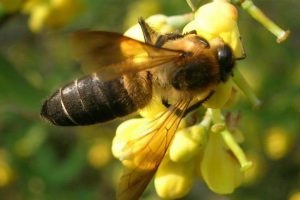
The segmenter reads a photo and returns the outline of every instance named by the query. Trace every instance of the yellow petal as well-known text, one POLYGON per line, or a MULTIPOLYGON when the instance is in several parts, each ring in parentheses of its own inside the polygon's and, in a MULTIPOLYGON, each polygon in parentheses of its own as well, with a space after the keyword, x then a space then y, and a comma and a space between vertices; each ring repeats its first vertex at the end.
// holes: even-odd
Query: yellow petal
POLYGON ((142 131, 143 132, 145 128, 145 127, 149 122, 150 121, 144 118, 137 118, 135 119, 131 119, 124 122, 119 125, 116 131, 116 134, 112 142, 112 152, 115 157, 122 160, 126 156, 123 150, 126 146, 128 142, 135 139, 139 137, 142 131))
POLYGON ((203 157, 201 164, 201 172, 203 180, 207 183, 208 187, 213 191, 220 194, 228 194, 233 192, 235 188, 239 186, 243 179, 243 174, 240 169, 240 164, 232 154, 227 148, 220 134, 211 132, 209 138, 207 145, 204 152, 203 157))
POLYGON ((197 34, 205 38, 209 41, 215 38, 220 37, 228 44, 230 45, 234 52, 235 58, 240 58, 244 57, 244 50, 240 38, 240 36, 237 24, 237 20, 238 14, 237 9, 233 5, 228 2, 224 1, 214 1, 204 5, 199 8, 195 13, 195 19, 188 24, 184 27, 183 32, 187 32, 189 31, 196 30, 197 34))
POLYGON ((205 107, 210 108, 216 109, 221 108, 226 104, 230 97, 232 93, 233 82, 230 78, 226 83, 220 83, 217 87, 214 94, 213 94, 211 98, 210 98, 205 102, 203 104, 205 107))
POLYGON ((159 140, 152 139, 151 134, 148 134, 151 127, 155 126, 156 123, 160 123, 159 120, 153 121, 153 119, 141 118, 137 118, 139 119, 134 119, 128 120, 119 125, 116 132, 116 135, 113 140, 112 147, 112 151, 113 155, 119 159, 122 163, 124 165, 129 168, 138 168, 142 169, 146 168, 146 169, 150 168, 149 163, 155 165, 155 162, 150 162, 144 163, 145 157, 148 151, 143 151, 147 145, 150 149, 158 149, 161 145, 161 141, 159 140), (152 142, 150 147, 149 146, 150 141, 152 142))
MULTIPOLYGON (((162 103, 159 97, 158 97, 154 94, 151 100, 148 105, 144 108, 139 110, 139 113, 142 117, 147 118, 154 118, 160 114, 161 113, 167 110, 167 109, 162 103)), ((152 92, 154 93, 155 93, 156 92, 152 92)))
POLYGON ((157 194, 162 198, 167 199, 174 199, 181 198, 187 194, 190 190, 192 186, 194 174, 194 166, 193 162, 181 163, 172 162, 172 161, 167 158, 169 157, 165 157, 157 171, 154 179, 154 183, 157 194))
POLYGON ((221 1, 214 1, 201 6, 195 13, 195 20, 199 22, 199 24, 203 25, 202 27, 211 32, 227 32, 232 30, 232 28, 237 20, 238 16, 238 13, 236 7, 231 4, 227 2, 221 1))
MULTIPOLYGON (((172 31, 172 27, 171 26, 167 24, 167 16, 160 14, 155 15, 151 16, 145 20, 149 25, 149 26, 155 30, 161 32, 159 33, 167 32, 165 31, 170 32, 172 31)), ((139 24, 135 24, 126 31, 125 31, 124 35, 135 39, 140 41, 144 42, 144 38, 142 30, 139 24)))
POLYGON ((204 127, 199 125, 195 125, 195 126, 190 127, 177 131, 177 132, 170 146, 169 151, 169 156, 172 161, 177 162, 185 162, 189 160, 199 153, 199 152, 204 146, 206 142, 206 131, 204 127))
POLYGON ((142 31, 142 30, 139 24, 135 24, 135 25, 131 27, 126 31, 125 31, 124 35, 135 39, 140 41, 144 42, 144 37, 142 31))

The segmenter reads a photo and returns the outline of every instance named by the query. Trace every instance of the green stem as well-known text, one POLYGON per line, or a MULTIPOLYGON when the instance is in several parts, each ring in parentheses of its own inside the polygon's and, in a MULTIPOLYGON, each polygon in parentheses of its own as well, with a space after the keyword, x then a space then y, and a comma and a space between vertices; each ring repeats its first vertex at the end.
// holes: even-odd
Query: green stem
POLYGON ((205 114, 202 120, 199 124, 199 125, 204 127, 208 130, 212 122, 211 109, 207 109, 205 114))
POLYGON ((224 141, 228 147, 234 155, 239 162, 241 166, 241 171, 245 171, 251 167, 252 166, 252 162, 247 160, 247 159, 243 151, 239 145, 237 143, 230 132, 227 129, 223 131, 222 130, 221 134, 224 140, 224 141))
POLYGON ((277 37, 277 42, 280 43, 286 40, 288 37, 291 31, 287 30, 286 31, 281 28, 270 19, 254 4, 252 0, 242 0, 244 1, 239 1, 239 2, 243 9, 245 9, 250 15, 264 26, 272 33, 277 37))
MULTIPOLYGON (((248 169, 252 166, 252 162, 248 161, 243 151, 234 138, 230 132, 225 126, 223 130, 219 131, 219 132, 224 140, 224 141, 230 150, 236 158, 240 164, 241 166, 241 170, 244 171, 248 169)), ((210 109, 211 114, 214 124, 220 124, 224 123, 224 118, 222 114, 220 109, 210 109)))
POLYGON ((188 14, 179 15, 169 16, 167 19, 167 24, 171 25, 171 26, 179 29, 183 28, 186 24, 193 20, 194 16, 193 13, 186 13, 188 14))
POLYGON ((243 76, 240 72, 237 67, 234 69, 234 73, 233 80, 238 87, 247 97, 253 105, 255 108, 260 107, 261 103, 261 102, 257 97, 243 76))

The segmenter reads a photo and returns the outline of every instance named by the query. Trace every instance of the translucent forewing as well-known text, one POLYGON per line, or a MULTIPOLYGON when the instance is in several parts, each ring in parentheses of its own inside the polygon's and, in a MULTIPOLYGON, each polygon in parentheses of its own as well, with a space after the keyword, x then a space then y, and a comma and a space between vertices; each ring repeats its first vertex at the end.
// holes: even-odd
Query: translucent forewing
POLYGON ((132 168, 127 168, 123 174, 121 178, 118 190, 117 198, 120 200, 136 200, 140 197, 155 173, 161 162, 177 129, 180 122, 185 112, 189 106, 191 99, 186 99, 179 102, 172 106, 164 113, 158 118, 153 121, 153 126, 138 138, 129 142, 123 151, 128 151, 129 158, 134 163, 132 168), (136 152, 132 152, 133 149, 136 149, 136 152))
POLYGON ((133 72, 132 73, 170 63, 174 63, 184 55, 183 51, 161 48, 135 40, 117 33, 101 31, 81 31, 73 33, 72 37, 72 41, 74 56, 83 66, 83 68, 90 72, 100 72, 101 77, 103 80, 107 80, 115 78, 127 73, 133 72))

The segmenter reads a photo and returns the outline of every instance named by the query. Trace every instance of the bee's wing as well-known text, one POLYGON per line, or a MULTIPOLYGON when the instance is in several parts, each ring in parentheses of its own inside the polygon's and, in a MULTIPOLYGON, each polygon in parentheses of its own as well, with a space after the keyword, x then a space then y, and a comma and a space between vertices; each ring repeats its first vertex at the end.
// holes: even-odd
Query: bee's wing
POLYGON ((140 197, 150 181, 157 170, 162 160, 163 159, 171 141, 186 110, 188 108, 191 101, 190 99, 186 99, 179 102, 171 107, 158 118, 154 120, 152 125, 150 129, 144 134, 138 138, 129 142, 126 147, 129 153, 130 160, 134 162, 134 167, 130 169, 128 168, 126 169, 121 178, 117 194, 117 200, 136 200, 140 197), (134 154, 130 156, 130 151, 134 149, 138 149, 134 154))
POLYGON ((100 75, 107 79, 117 77, 130 72, 136 72, 157 66, 173 62, 182 57, 184 53, 183 51, 166 49, 153 46, 122 35, 117 33, 101 31, 80 31, 74 33, 72 36, 72 42, 75 59, 76 59, 86 68, 91 72, 100 72, 100 75))

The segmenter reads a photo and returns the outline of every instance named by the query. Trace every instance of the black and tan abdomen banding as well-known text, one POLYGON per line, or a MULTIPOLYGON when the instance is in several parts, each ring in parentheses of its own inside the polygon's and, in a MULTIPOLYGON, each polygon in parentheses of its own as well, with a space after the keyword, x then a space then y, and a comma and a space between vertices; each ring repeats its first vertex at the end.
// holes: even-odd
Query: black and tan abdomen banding
POLYGON ((125 86, 123 77, 109 81, 103 81, 99 79, 97 73, 92 74, 94 75, 87 76, 73 82, 58 90, 48 99, 44 103, 41 112, 41 116, 56 125, 66 126, 87 125, 107 121, 130 114, 136 111, 139 106, 129 94, 125 86))

